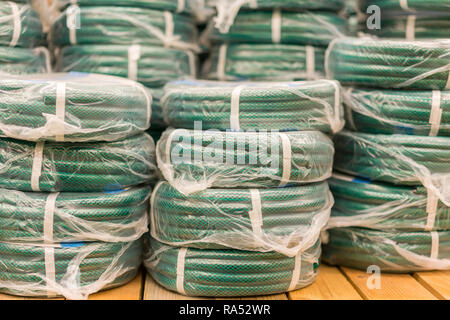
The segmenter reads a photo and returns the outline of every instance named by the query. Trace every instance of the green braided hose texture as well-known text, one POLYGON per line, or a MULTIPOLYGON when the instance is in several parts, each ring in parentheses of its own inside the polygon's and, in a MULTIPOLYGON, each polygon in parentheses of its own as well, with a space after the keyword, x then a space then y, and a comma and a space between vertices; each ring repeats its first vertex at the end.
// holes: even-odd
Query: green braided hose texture
POLYGON ((184 194, 188 194, 213 187, 228 188, 268 188, 282 186, 289 184, 301 184, 321 181, 325 180, 331 176, 333 161, 334 149, 332 141, 324 134, 318 131, 290 132, 281 133, 277 132, 229 132, 170 129, 164 132, 157 146, 157 156, 158 166, 166 180, 179 191, 184 194))
MULTIPOLYGON (((343 0, 257 0, 255 1, 249 0, 243 5, 239 8, 246 9, 269 9, 278 8, 296 10, 302 10, 306 9, 311 10, 320 10, 339 11, 343 6, 343 0), (257 5, 253 5, 254 2, 257 5)), ((240 0, 206 0, 207 4, 212 7, 218 4, 220 5, 222 2, 227 8, 233 7, 240 0)))
POLYGON ((100 290, 113 288, 124 284, 132 280, 137 274, 142 261, 142 239, 128 243, 107 243, 99 242, 70 244, 54 247, 55 273, 54 282, 46 276, 46 252, 50 245, 44 246, 30 245, 15 243, 0 242, 0 292, 14 295, 34 297, 42 297, 47 296, 49 291, 58 296, 64 296, 69 299, 86 299, 88 295, 100 290))
MULTIPOLYGON (((183 285, 186 296, 195 296, 226 297, 253 296, 281 293, 288 291, 293 277, 295 266, 295 258, 291 258, 276 252, 263 253, 259 252, 235 250, 206 250, 189 248, 186 253, 183 285)), ((151 239, 150 246, 144 254, 144 264, 152 277, 162 286, 172 291, 177 291, 177 260, 181 248, 168 246, 151 239)), ((316 278, 318 269, 321 249, 319 240, 314 246, 302 253, 299 276, 294 289, 299 289, 310 285, 316 278)))
POLYGON ((410 10, 405 10, 401 5, 401 1, 395 0, 360 0, 360 7, 363 12, 366 12, 366 8, 371 5, 376 5, 380 7, 383 12, 390 10, 396 11, 397 10, 404 10, 407 12, 416 11, 414 10, 425 11, 450 11, 450 0, 407 0, 407 8, 410 10))
POLYGON ((23 75, 37 73, 47 73, 51 72, 50 60, 50 54, 47 49, 43 47, 33 48, 34 49, 13 47, 0 46, 0 76, 17 75, 23 75))
MULTIPOLYGON (((89 192, 99 192, 121 190, 127 187, 150 182, 156 178, 155 146, 152 138, 146 134, 141 134, 118 142, 88 143, 63 143, 53 142, 45 143, 43 149, 41 174, 39 178, 39 191, 89 192)), ((33 163, 35 159, 36 143, 5 138, 0 138, 0 187, 23 191, 34 191, 31 184, 33 174, 33 163)), ((39 169, 35 163, 34 168, 39 169)))
MULTIPOLYGON (((115 45, 84 45, 82 46, 71 46, 63 48, 60 53, 58 59, 58 70, 64 72, 73 71, 112 75, 120 77, 129 78, 129 46, 115 45)), ((136 80, 145 86, 154 88, 163 86, 170 81, 182 78, 195 78, 196 71, 195 68, 196 63, 193 61, 194 70, 191 70, 191 65, 189 53, 185 51, 155 46, 140 46, 140 56, 136 63, 138 67, 136 80)))
POLYGON ((345 38, 337 40, 331 44, 328 50, 328 58, 326 62, 327 75, 331 79, 336 79, 344 85, 349 85, 395 89, 424 89, 443 90, 449 86, 448 82, 450 69, 450 41, 446 40, 413 41, 399 40, 385 40, 361 38, 345 38))
POLYGON ((151 94, 142 85, 130 80, 100 75, 71 73, 67 74, 53 74, 46 76, 33 76, 0 80, 0 135, 30 141, 56 141, 60 135, 64 137, 64 141, 73 142, 98 141, 110 141, 119 140, 146 131, 150 125, 151 107, 151 94), (57 115, 58 95, 58 87, 64 83, 65 100, 64 115, 63 120, 57 115))
POLYGON ((378 231, 360 228, 337 228, 328 231, 329 235, 328 243, 323 245, 323 261, 329 264, 337 265, 359 269, 366 271, 369 266, 374 265, 378 266, 382 271, 400 273, 417 271, 440 270, 446 270, 450 269, 450 231, 439 231, 433 232, 439 239, 437 257, 431 257, 432 253, 432 232, 426 232, 378 231))
MULTIPOLYGON (((388 134, 429 135, 432 131, 432 126, 430 123, 434 101, 436 94, 431 91, 410 91, 390 90, 350 89, 345 91, 343 96, 346 107, 346 124, 348 128, 360 132, 379 134, 388 134)), ((439 107, 442 111, 441 119, 437 133, 438 136, 450 136, 450 91, 442 91, 439 95, 439 107)))
MULTIPOLYGON (((327 12, 297 12, 283 11, 281 14, 281 30, 279 43, 284 44, 312 45, 315 46, 326 47, 333 39, 341 37, 346 33, 346 21, 336 14, 327 12)), ((272 32, 272 19, 273 13, 270 11, 254 11, 242 11, 237 15, 233 24, 228 32, 223 33, 211 26, 211 33, 207 36, 212 42, 217 43, 229 42, 234 43, 273 43, 272 32)))
POLYGON ((340 97, 340 85, 334 81, 322 80, 313 82, 249 83, 244 84, 223 82, 195 81, 178 81, 170 83, 164 88, 166 92, 163 101, 163 112, 164 118, 169 125, 176 128, 195 129, 195 122, 201 122, 203 129, 213 129, 226 130, 232 128, 231 119, 233 91, 238 87, 242 89, 239 95, 239 126, 241 130, 257 129, 290 131, 317 130, 327 133, 335 133, 341 130, 344 125, 343 112, 340 97))
POLYGON ((17 4, 18 10, 18 14, 20 18, 20 23, 16 24, 12 5, 7 2, 0 1, 0 17, 2 17, 0 24, 0 46, 32 47, 43 44, 44 40, 45 40, 43 34, 42 27, 38 13, 28 5, 17 4), (13 41, 15 33, 19 31, 17 41, 13 41), (20 26, 20 30, 15 30, 15 26, 20 26))
MULTIPOLYGON (((384 230, 424 231, 428 227, 428 221, 429 215, 427 211, 427 191, 422 187, 417 187, 397 186, 389 184, 371 182, 340 175, 333 175, 333 178, 329 180, 330 187, 335 199, 335 204, 332 211, 332 215, 327 228, 354 227, 361 227, 373 229, 384 230)), ((439 201, 437 207, 435 220, 431 230, 450 230, 450 208, 439 201)))
POLYGON ((96 241, 113 242, 126 242, 138 240, 147 230, 147 202, 150 198, 151 190, 149 186, 141 186, 117 192, 111 193, 60 193, 56 195, 36 192, 26 192, 4 189, 0 189, 0 240, 7 242, 28 242, 39 243, 45 240, 56 242, 96 241), (53 215, 53 239, 44 239, 44 231, 46 207, 47 200, 54 196, 56 197, 53 215))
POLYGON ((203 78, 214 80, 228 80, 233 81, 237 80, 274 81, 313 80, 324 78, 324 63, 325 49, 316 47, 314 49, 314 63, 315 67, 312 73, 308 73, 307 60, 307 50, 306 46, 275 44, 232 44, 227 46, 224 59, 225 62, 223 72, 219 70, 220 64, 220 47, 212 47, 210 59, 203 65, 203 78))
POLYGON ((75 29, 76 35, 76 43, 72 43, 70 39, 70 31, 66 24, 67 16, 67 10, 55 21, 52 27, 52 41, 54 45, 61 46, 78 44, 82 45, 89 44, 107 44, 130 45, 134 44, 153 45, 169 45, 173 47, 182 47, 185 49, 196 48, 197 34, 197 29, 193 21, 190 17, 173 13, 173 37, 169 39, 166 35, 166 12, 139 8, 121 7, 104 7, 82 7, 80 10, 80 29, 75 29))
POLYGON ((231 249, 265 252, 275 251, 292 257, 314 245, 328 221, 333 203, 333 199, 326 182, 311 184, 299 187, 254 190, 244 189, 209 189, 186 196, 180 193, 167 182, 161 182, 155 187, 151 202, 151 234, 154 239, 172 246, 183 246, 191 248, 210 249, 231 249), (253 204, 255 191, 259 195, 261 207, 261 234, 254 229, 253 210, 257 210, 253 204))

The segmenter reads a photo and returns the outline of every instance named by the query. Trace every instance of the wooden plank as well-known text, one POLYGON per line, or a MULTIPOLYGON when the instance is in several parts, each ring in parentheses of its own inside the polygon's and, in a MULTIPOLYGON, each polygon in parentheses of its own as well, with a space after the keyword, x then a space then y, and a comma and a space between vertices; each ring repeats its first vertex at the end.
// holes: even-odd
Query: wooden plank
POLYGON ((438 298, 442 300, 450 300, 450 270, 445 271, 423 272, 413 274, 415 275, 413 277, 438 298))
POLYGON ((191 297, 185 296, 168 290, 164 288, 158 284, 147 274, 145 283, 144 290, 143 300, 207 300, 203 298, 191 297))
POLYGON ((136 278, 127 284, 123 286, 93 294, 89 296, 89 300, 141 300, 142 295, 143 283, 143 276, 141 271, 136 278))
POLYGON ((315 282, 311 285, 305 288, 288 293, 289 299, 294 300, 362 300, 362 298, 338 268, 325 265, 321 265, 320 267, 318 276, 315 282))
POLYGON ((417 281, 409 274, 390 274, 384 273, 380 275, 380 288, 378 289, 368 287, 367 280, 372 275, 363 271, 346 268, 340 268, 344 274, 363 298, 369 300, 436 300, 436 297, 417 281))

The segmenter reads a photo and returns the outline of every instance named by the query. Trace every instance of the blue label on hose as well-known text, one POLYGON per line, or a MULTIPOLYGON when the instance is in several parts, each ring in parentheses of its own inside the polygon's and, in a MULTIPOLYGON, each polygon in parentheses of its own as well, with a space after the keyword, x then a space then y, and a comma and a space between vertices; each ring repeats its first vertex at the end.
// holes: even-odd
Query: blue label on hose
POLYGON ((396 126, 397 131, 400 133, 407 135, 414 135, 414 129, 411 127, 400 126, 396 126))
POLYGON ((70 242, 66 243, 62 243, 60 244, 62 248, 76 248, 80 247, 84 245, 84 242, 70 242))
POLYGON ((371 184, 371 180, 366 178, 356 178, 352 180, 354 181, 352 182, 363 184, 371 184))

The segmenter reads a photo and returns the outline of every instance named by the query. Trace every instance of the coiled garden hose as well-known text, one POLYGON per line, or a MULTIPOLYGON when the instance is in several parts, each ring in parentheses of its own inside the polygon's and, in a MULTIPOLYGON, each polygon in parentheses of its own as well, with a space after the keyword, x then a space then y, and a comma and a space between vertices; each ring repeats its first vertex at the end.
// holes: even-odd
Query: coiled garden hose
POLYGON ((46 48, 42 47, 32 48, 34 49, 26 48, 12 47, 0 46, 0 74, 2 77, 10 75, 23 75, 37 73, 47 73, 51 72, 50 52, 46 48))
POLYGON ((89 192, 116 191, 131 186, 149 182, 156 178, 155 146, 152 138, 146 134, 142 134, 117 142, 67 143, 51 142, 47 143, 41 142, 36 143, 5 138, 0 138, 0 187, 24 191, 44 191, 89 192))
POLYGON ((267 189, 209 189, 186 196, 180 193, 167 182, 161 182, 155 187, 151 202, 151 212, 150 216, 152 237, 168 245, 205 249, 231 249, 265 252, 275 251, 292 257, 314 245, 320 236, 321 231, 327 223, 333 203, 333 199, 326 182, 316 183, 298 187, 267 189))
POLYGON ((54 296, 64 296, 69 299, 86 299, 88 295, 103 289, 113 288, 124 284, 133 279, 137 274, 142 261, 142 241, 138 240, 130 243, 106 243, 102 242, 78 243, 55 245, 40 245, 0 242, 0 292, 8 294, 33 297, 54 296))
POLYGON ((237 129, 246 130, 257 129, 290 131, 295 130, 317 130, 327 133, 335 133, 341 130, 344 125, 343 114, 340 95, 341 89, 336 81, 323 80, 314 82, 248 83, 244 84, 221 82, 195 81, 178 81, 170 83, 166 86, 166 91, 163 101, 163 114, 166 121, 171 127, 193 129, 196 123, 201 122, 203 129, 237 129))
POLYGON ((415 91, 381 90, 349 89, 344 92, 344 102, 346 106, 346 123, 349 128, 358 132, 390 134, 425 135, 450 136, 450 91, 415 91), (441 115, 439 121, 434 121, 436 112, 441 115))
POLYGON ((20 4, 10 1, 0 1, 0 46, 19 47, 32 47, 42 45, 44 41, 42 26, 38 13, 28 5, 20 4))
POLYGON ((335 228, 327 231, 328 235, 328 242, 324 242, 322 259, 326 263, 360 269, 366 271, 369 266, 374 265, 378 266, 382 271, 399 273, 404 272, 438 270, 445 270, 450 269, 450 231, 416 232, 388 231, 379 231, 360 228, 335 228))
POLYGON ((409 0, 405 1, 391 0, 361 0, 359 2, 361 10, 365 12, 367 7, 371 5, 375 5, 379 6, 382 11, 395 10, 402 10, 406 12, 417 11, 415 10, 424 11, 450 11, 450 0, 409 0))
POLYGON ((80 44, 106 44, 129 45, 137 44, 154 45, 161 45, 186 49, 196 49, 197 33, 197 29, 193 21, 189 16, 154 10, 139 8, 106 6, 102 7, 81 7, 79 11, 80 29, 73 28, 69 29, 67 23, 68 15, 71 11, 66 10, 54 23, 52 27, 52 41, 54 45, 61 46, 80 44))
POLYGON ((328 228, 353 227, 359 227, 382 230, 395 230, 413 231, 450 230, 450 208, 439 201, 436 207, 435 218, 430 220, 431 216, 427 211, 428 196, 426 190, 422 187, 397 186, 390 184, 372 182, 334 173, 333 178, 329 180, 330 188, 334 196, 335 200, 331 218, 328 224, 328 228))
POLYGON ((157 156, 158 166, 166 180, 179 191, 185 195, 212 187, 229 188, 262 188, 284 186, 290 184, 300 184, 322 181, 330 177, 332 169, 334 149, 332 141, 323 133, 316 131, 292 132, 229 132, 170 129, 164 132, 157 146, 157 156))
POLYGON ((195 78, 196 74, 196 58, 192 52, 161 47, 159 46, 141 46, 103 45, 84 45, 80 46, 69 46, 61 49, 58 59, 58 70, 64 72, 72 71, 85 72, 110 75, 127 78, 135 80, 148 87, 154 88, 164 86, 168 81, 184 78, 195 78))
POLYGON ((152 239, 144 257, 144 263, 149 273, 159 284, 168 289, 185 295, 193 296, 230 297, 265 295, 285 292, 302 288, 311 284, 316 278, 319 265, 320 253, 320 240, 312 247, 296 257, 291 258, 276 252, 269 252, 265 253, 239 250, 207 250, 187 248, 171 247, 158 242, 152 239))
POLYGON ((212 48, 210 57, 203 66, 203 77, 207 79, 216 80, 227 80, 282 81, 307 80, 313 80, 324 78, 324 63, 325 49, 317 47, 293 45, 273 44, 237 44, 225 45, 212 48))
POLYGON ((339 81, 344 85, 349 85, 397 89, 424 89, 443 90, 450 88, 449 78, 450 68, 450 41, 446 40, 413 41, 399 40, 385 40, 361 38, 344 38, 336 40, 329 46, 325 63, 328 77, 339 81))
POLYGON ((121 139, 146 131, 150 125, 152 95, 142 85, 130 80, 100 75, 71 73, 67 74, 40 75, 27 77, 0 79, 0 135, 23 140, 36 141, 40 140, 77 142, 94 141, 112 141, 121 139))
POLYGON ((24 192, 5 189, 0 189, 0 240, 6 242, 66 242, 87 241, 126 242, 138 240, 147 230, 147 202, 150 197, 151 189, 147 186, 140 186, 113 193, 50 193, 24 192))

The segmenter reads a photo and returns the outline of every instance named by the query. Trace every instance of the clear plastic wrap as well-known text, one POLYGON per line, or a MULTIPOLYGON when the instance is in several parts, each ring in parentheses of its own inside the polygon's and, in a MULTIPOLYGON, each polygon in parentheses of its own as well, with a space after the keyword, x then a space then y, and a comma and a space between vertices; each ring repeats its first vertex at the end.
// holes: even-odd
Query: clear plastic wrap
POLYGON ((151 234, 153 238, 168 245, 204 249, 223 249, 230 248, 238 250, 265 252, 275 251, 290 257, 295 257, 299 252, 303 252, 315 244, 328 221, 333 203, 333 198, 326 182, 319 183, 296 187, 269 189, 209 189, 186 196, 178 192, 166 182, 160 182, 152 195, 150 219, 151 223, 151 234))
POLYGON ((338 82, 326 80, 312 82, 257 82, 238 83, 203 81, 176 81, 166 85, 163 100, 163 113, 165 121, 172 127, 178 128, 195 129, 195 122, 201 122, 203 129, 215 129, 224 130, 228 129, 241 130, 258 129, 291 131, 312 130, 317 130, 327 133, 335 133, 341 130, 344 125, 343 113, 341 101, 341 89, 338 82))
POLYGON ((333 161, 334 149, 332 141, 323 133, 315 131, 293 132, 228 132, 175 129, 168 129, 163 134, 157 145, 157 158, 158 166, 164 177, 172 186, 185 195, 213 187, 232 188, 259 188, 285 186, 290 184, 311 183, 325 180, 331 176, 333 161))
POLYGON ((36 143, 5 138, 0 138, 0 187, 24 191, 41 191, 90 192, 117 191, 132 186, 150 182, 156 178, 157 174, 155 159, 155 145, 153 139, 148 134, 141 134, 118 142, 86 143, 67 143, 51 142, 47 143, 41 142, 36 143))
POLYGON ((227 45, 212 47, 210 58, 204 64, 202 73, 204 78, 215 80, 219 80, 236 81, 234 80, 275 81, 313 80, 325 78, 324 63, 325 49, 316 47, 308 46, 273 44, 233 44, 227 45))
POLYGON ((319 240, 312 247, 293 258, 274 252, 265 253, 236 250, 208 250, 172 247, 162 244, 152 238, 144 256, 144 263, 149 273, 159 284, 168 289, 185 295, 193 296, 230 297, 265 295, 280 293, 300 289, 313 283, 317 275, 319 265, 321 249, 319 240))
POLYGON ((349 89, 344 91, 343 97, 346 108, 346 124, 348 128, 360 132, 390 134, 396 134, 442 136, 450 136, 450 91, 415 91, 381 90, 349 89))
POLYGON ((24 75, 38 73, 47 73, 51 72, 51 60, 49 51, 45 47, 29 48, 24 48, 0 46, 0 75, 2 78, 14 75, 24 75))
POLYGON ((131 80, 101 75, 78 73, 35 75, 23 77, 7 77, 0 80, 0 135, 17 139, 32 141, 61 141, 74 142, 97 141, 110 141, 119 140, 142 132, 148 129, 150 125, 152 98, 150 92, 141 85, 131 80))
POLYGON ((48 297, 63 296, 69 299, 87 299, 90 294, 106 289, 117 287, 131 281, 139 272, 142 259, 142 239, 127 243, 105 243, 101 242, 81 243, 49 244, 43 245, 0 242, 0 292, 4 293, 30 297, 48 297))
POLYGON ((92 193, 48 193, 26 192, 4 189, 0 189, 0 240, 6 242, 56 243, 63 242, 92 241, 115 242, 128 242, 137 240, 148 231, 148 223, 147 210, 151 192, 151 188, 147 186, 140 186, 116 192, 92 193))
POLYGON ((322 260, 328 264, 344 266, 364 270, 373 265, 378 266, 382 271, 391 272, 405 272, 439 270, 446 270, 450 269, 450 231, 414 232, 388 231, 379 231, 360 228, 339 228, 328 230, 327 242, 324 241, 322 260))
POLYGON ((349 85, 395 89, 420 89, 444 90, 450 88, 450 40, 407 41, 403 40, 384 40, 365 38, 344 38, 334 40, 328 48, 325 63, 328 78, 338 80, 344 85, 349 85))

